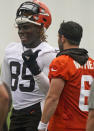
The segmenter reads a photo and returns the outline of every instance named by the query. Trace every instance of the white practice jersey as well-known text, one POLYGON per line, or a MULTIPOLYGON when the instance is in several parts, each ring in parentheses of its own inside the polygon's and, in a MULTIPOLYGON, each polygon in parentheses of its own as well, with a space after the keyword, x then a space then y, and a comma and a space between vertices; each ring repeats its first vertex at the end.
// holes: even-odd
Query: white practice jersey
MULTIPOLYGON (((41 90, 38 86, 37 82, 35 81, 33 76, 29 70, 24 64, 24 62, 22 58, 22 54, 24 51, 23 47, 21 43, 12 43, 6 48, 5 53, 4 60, 2 66, 1 77, 3 82, 5 82, 11 89, 12 94, 13 104, 14 109, 19 110, 17 109, 22 109, 30 106, 42 101, 43 100, 45 96, 41 90)), ((38 55, 37 60, 39 66, 42 72, 44 72, 48 78, 49 65, 54 58, 55 58, 57 53, 56 50, 45 42, 42 42, 40 45, 35 48, 32 49, 34 53, 37 50, 41 50, 38 55)))

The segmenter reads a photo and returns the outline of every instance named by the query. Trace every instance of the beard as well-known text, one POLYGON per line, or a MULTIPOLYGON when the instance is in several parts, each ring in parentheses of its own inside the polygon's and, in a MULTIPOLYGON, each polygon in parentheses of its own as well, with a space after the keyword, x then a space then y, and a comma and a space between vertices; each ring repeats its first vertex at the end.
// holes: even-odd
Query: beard
POLYGON ((23 46, 27 48, 34 48, 38 46, 41 42, 41 40, 39 39, 36 40, 29 43, 22 43, 23 46))
POLYGON ((60 40, 58 43, 59 49, 61 51, 65 50, 64 49, 63 44, 60 40))

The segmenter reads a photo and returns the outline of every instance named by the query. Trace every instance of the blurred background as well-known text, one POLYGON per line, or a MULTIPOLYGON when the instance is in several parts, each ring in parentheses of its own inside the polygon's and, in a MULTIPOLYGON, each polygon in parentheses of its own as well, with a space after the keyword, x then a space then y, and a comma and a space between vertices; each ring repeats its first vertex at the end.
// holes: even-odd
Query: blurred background
MULTIPOLYGON (((63 20, 67 21, 72 20, 77 22, 81 24, 83 27, 84 33, 83 31, 83 36, 80 47, 83 47, 89 51, 89 55, 93 58, 94 58, 94 21, 94 13, 93 15, 94 9, 94 0, 39 0, 46 4, 50 10, 52 15, 52 23, 50 27, 47 31, 46 33, 48 36, 48 40, 49 44, 55 47, 57 47, 57 34, 60 24, 63 20)), ((22 2, 27 1, 25 0, 0 0, 1 1, 0 8, 0 65, 1 65, 3 58, 4 55, 4 51, 8 44, 15 41, 16 42, 20 41, 18 35, 17 30, 14 25, 15 25, 15 21, 16 13, 17 9, 22 2)))

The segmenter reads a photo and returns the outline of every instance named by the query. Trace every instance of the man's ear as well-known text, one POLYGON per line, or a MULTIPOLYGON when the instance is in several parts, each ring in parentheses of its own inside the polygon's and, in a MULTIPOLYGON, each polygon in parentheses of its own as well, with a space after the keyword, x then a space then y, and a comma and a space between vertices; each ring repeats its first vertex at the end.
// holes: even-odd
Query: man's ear
POLYGON ((65 43, 66 39, 63 34, 61 38, 62 43, 65 43))

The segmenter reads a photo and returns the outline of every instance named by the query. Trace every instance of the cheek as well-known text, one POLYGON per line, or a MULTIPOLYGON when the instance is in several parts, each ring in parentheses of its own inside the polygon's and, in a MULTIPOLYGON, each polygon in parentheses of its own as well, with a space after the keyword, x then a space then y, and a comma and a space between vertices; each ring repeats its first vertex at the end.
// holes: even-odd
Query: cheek
POLYGON ((59 38, 58 43, 58 45, 60 50, 63 50, 63 44, 61 40, 59 38))
POLYGON ((62 43, 60 37, 58 40, 58 46, 60 47, 62 43))
POLYGON ((20 31, 18 29, 18 35, 20 35, 20 31))
POLYGON ((36 34, 33 32, 31 33, 26 34, 26 36, 29 42, 33 42, 37 40, 36 34))
POLYGON ((28 39, 32 39, 34 37, 33 32, 28 32, 25 34, 28 39))
POLYGON ((33 30, 29 32, 29 31, 26 33, 28 40, 34 40, 34 41, 38 39, 39 39, 40 35, 39 36, 40 33, 36 31, 38 30, 35 30, 31 29, 33 30))

